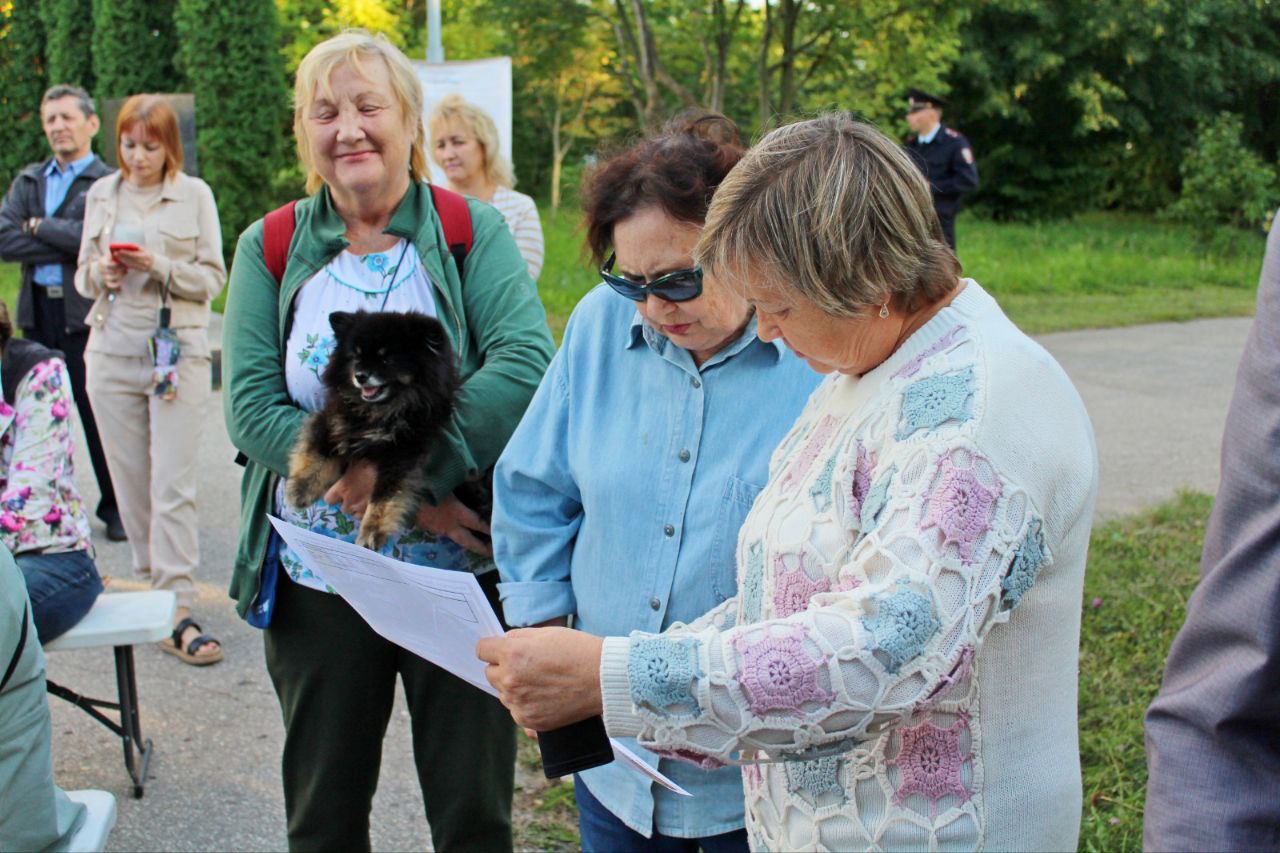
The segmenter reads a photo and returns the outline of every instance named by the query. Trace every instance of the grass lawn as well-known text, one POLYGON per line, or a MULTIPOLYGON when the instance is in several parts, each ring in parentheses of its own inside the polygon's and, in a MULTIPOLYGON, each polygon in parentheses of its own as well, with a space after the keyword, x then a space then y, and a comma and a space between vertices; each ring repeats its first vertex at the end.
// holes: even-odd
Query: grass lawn
POLYGON ((21 269, 20 264, 0 263, 0 297, 9 308, 11 319, 16 320, 17 296, 21 281, 21 269))
MULTIPOLYGON (((958 225, 959 249, 966 273, 995 295, 1013 320, 1029 333, 1118 326, 1206 317, 1252 315, 1264 241, 1262 234, 1222 231, 1208 247, 1198 243, 1190 228, 1145 217, 1098 212, 1063 222, 1036 224, 997 223, 962 216, 958 225)), ((556 216, 544 211, 543 222, 548 257, 538 285, 557 339, 574 304, 599 280, 581 258, 582 237, 577 211, 565 209, 556 216)))
MULTIPOLYGON (((1080 839, 1082 851, 1140 851, 1146 778, 1142 717, 1159 687, 1167 651, 1184 618, 1186 602, 1198 578, 1198 562, 1211 499, 1203 494, 1185 493, 1147 512, 1114 520, 1094 530, 1083 597, 1079 710, 1084 799, 1080 839)), ((517 847, 558 850, 576 846, 576 820, 571 783, 545 783, 537 771, 537 749, 521 737, 521 781, 517 796, 517 847)))
POLYGON ((1141 514, 1114 520, 1093 531, 1085 588, 1080 670, 1080 743, 1084 780, 1084 804, 1080 841, 1081 851, 1141 851, 1146 772, 1142 717, 1159 687, 1168 650, 1184 619, 1187 600, 1198 579, 1198 563, 1212 498, 1185 492, 1168 503, 1141 514))

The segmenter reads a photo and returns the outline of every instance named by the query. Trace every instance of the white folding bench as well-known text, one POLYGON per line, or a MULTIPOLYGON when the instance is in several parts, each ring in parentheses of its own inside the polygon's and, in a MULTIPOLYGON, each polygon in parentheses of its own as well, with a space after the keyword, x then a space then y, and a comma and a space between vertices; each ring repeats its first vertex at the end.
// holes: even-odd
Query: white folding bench
POLYGON ((112 646, 114 651, 118 698, 116 702, 86 697, 51 681, 47 683, 48 692, 77 706, 122 738, 125 764, 133 783, 134 798, 142 798, 152 749, 151 741, 143 739, 140 726, 133 649, 134 644, 156 642, 171 635, 176 605, 175 595, 168 590, 103 594, 99 596, 89 613, 71 629, 43 647, 46 652, 112 646), (116 710, 120 721, 113 720, 98 709, 116 710))
POLYGON ((72 802, 86 806, 85 820, 68 841, 67 853, 99 853, 104 849, 106 841, 116 821, 116 801, 114 796, 108 792, 99 790, 79 790, 65 792, 72 802))

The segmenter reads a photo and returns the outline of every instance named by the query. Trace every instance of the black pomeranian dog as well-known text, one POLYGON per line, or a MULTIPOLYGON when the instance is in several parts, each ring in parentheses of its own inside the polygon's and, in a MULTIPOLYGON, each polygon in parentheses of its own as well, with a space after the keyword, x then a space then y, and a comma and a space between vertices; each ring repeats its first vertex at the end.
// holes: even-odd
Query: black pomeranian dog
POLYGON ((450 419, 459 383, 452 348, 441 322, 424 314, 388 312, 334 312, 328 317, 337 342, 321 378, 328 392, 324 408, 307 419, 291 456, 285 497, 294 507, 307 507, 322 497, 354 461, 370 461, 377 469, 375 486, 361 522, 357 544, 378 551, 392 533, 410 527, 424 492, 424 462, 434 439, 450 419))

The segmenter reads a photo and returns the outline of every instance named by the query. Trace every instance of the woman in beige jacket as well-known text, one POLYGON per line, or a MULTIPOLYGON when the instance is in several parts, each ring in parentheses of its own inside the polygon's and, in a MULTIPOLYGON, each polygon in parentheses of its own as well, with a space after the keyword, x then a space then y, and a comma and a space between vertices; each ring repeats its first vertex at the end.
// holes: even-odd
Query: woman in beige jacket
POLYGON ((78 292, 96 300, 87 319, 91 330, 86 352, 87 388, 95 411, 137 570, 155 588, 173 590, 179 602, 174 633, 161 647, 188 663, 202 665, 222 660, 222 647, 189 617, 196 594, 193 573, 199 560, 195 467, 211 384, 210 351, 207 334, 209 303, 225 284, 219 221, 213 195, 205 182, 182 173, 182 149, 175 115, 162 96, 136 95, 125 101, 116 124, 120 171, 97 181, 87 194, 84 228, 75 281, 78 292))

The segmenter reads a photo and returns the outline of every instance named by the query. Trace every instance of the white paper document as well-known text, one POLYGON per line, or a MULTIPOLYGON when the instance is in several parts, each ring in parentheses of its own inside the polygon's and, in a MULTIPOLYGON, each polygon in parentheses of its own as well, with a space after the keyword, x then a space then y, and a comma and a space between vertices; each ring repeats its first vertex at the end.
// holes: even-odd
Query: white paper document
MULTIPOLYGON (((492 695, 498 694, 484 676, 486 664, 475 655, 475 646, 481 638, 502 635, 501 624, 472 573, 405 563, 356 545, 314 533, 268 515, 275 530, 306 567, 341 595, 378 634, 492 695)), ((692 795, 644 762, 632 751, 611 737, 615 758, 679 795, 692 795)))

